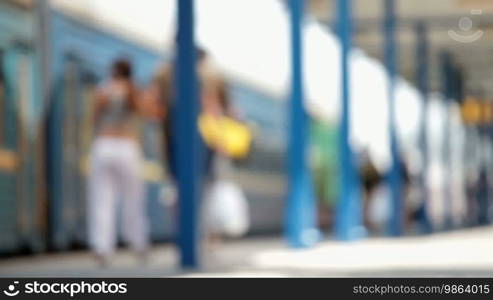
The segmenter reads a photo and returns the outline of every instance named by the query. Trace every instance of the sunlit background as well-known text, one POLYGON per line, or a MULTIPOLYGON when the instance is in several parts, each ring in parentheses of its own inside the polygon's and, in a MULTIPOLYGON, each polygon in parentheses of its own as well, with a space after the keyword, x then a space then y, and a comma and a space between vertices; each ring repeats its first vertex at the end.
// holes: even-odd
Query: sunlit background
MULTIPOLYGON (((380 275, 489 274, 493 268, 492 249, 493 146, 492 142, 493 2, 486 0, 352 0, 352 48, 349 54, 349 98, 342 93, 342 55, 336 0, 306 0, 302 26, 303 103, 308 119, 306 151, 309 196, 316 202, 312 211, 317 230, 312 237, 318 241, 306 250, 295 252, 284 241, 291 214, 286 214, 293 176, 289 171, 290 151, 293 76, 290 6, 291 0, 195 0, 195 42, 208 53, 215 67, 227 80, 231 102, 254 139, 247 157, 232 160, 226 179, 244 194, 245 212, 224 211, 227 219, 243 214, 248 220, 248 229, 234 236, 223 233, 218 247, 204 247, 205 264, 219 274, 234 275, 230 270, 240 270, 248 276, 353 275, 380 275), (396 162, 391 150, 391 129, 395 129, 400 168, 399 235, 390 238, 396 198, 391 194, 392 167, 396 162), (397 74, 389 77, 385 2, 395 3, 395 58, 397 74), (341 210, 342 169, 355 168, 357 177, 350 187, 357 192, 355 209, 341 210), (335 228, 342 215, 360 224, 358 234, 342 241, 335 228), (349 165, 341 164, 341 143, 346 137, 354 155, 349 165), (349 119, 349 134, 341 137, 340 125, 346 112, 349 119), (391 122, 391 101, 395 106, 395 122, 391 122), (344 100, 349 104, 349 111, 343 111, 344 100), (407 253, 402 257, 393 255, 397 252, 407 253)), ((88 256, 86 187, 91 147, 94 137, 94 100, 96 90, 108 80, 114 59, 126 56, 133 65, 136 83, 144 92, 162 67, 173 63, 176 56, 177 1, 171 0, 83 0, 20 1, 1 0, 0 5, 0 219, 0 275, 22 274, 43 275, 92 274, 133 275, 174 275, 180 251, 172 247, 179 233, 177 189, 167 172, 162 123, 142 116, 136 125, 144 158, 140 172, 145 184, 145 197, 152 244, 150 268, 129 263, 128 253, 120 248, 111 267, 104 274, 88 256), (63 259, 65 267, 51 268, 58 259, 63 259)))

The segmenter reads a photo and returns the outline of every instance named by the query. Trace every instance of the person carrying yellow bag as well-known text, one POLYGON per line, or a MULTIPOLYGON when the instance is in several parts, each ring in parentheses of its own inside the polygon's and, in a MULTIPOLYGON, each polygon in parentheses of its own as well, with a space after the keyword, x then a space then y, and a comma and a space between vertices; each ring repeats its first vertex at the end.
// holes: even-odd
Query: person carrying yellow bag
MULTIPOLYGON (((250 150, 252 140, 252 136, 248 127, 234 118, 236 114, 230 102, 227 82, 205 51, 197 48, 197 69, 200 86, 200 114, 197 123, 201 138, 199 143, 200 153, 200 174, 202 178, 201 196, 204 200, 202 206, 207 207, 211 203, 215 203, 213 191, 220 191, 223 186, 219 184, 222 179, 227 172, 226 168, 221 168, 220 165, 228 165, 230 159, 237 159, 244 158, 250 150)), ((159 70, 156 76, 144 95, 143 100, 146 104, 148 114, 162 121, 164 135, 167 169, 172 182, 176 184, 177 174, 177 148, 174 137, 177 133, 174 126, 177 115, 174 85, 174 65, 170 63, 159 70)), ((202 225, 208 239, 212 240, 217 233, 211 224, 212 215, 208 215, 207 209, 202 209, 206 216, 200 218, 205 221, 202 225)), ((242 199, 234 197, 228 197, 227 201, 238 203, 242 199)), ((246 222, 234 229, 241 228, 244 232, 246 222)), ((248 204, 242 205, 234 205, 230 207, 244 207, 248 204)), ((235 190, 240 190, 239 186, 232 184, 236 186, 235 190)), ((231 193, 235 196, 240 193, 231 193)), ((241 231, 235 230, 236 234, 241 231)))

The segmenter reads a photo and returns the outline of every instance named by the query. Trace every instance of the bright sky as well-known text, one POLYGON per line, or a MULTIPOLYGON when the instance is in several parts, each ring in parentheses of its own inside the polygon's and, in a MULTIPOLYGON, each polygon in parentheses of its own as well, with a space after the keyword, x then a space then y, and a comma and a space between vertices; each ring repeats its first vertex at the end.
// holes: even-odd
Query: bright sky
POLYGON ((174 19, 175 0, 131 0, 127 1, 117 0, 85 0, 81 1, 67 0, 50 0, 57 5, 61 5, 84 12, 103 22, 120 28, 124 31, 131 34, 135 33, 145 40, 150 41, 158 45, 162 45, 169 40, 172 35, 172 26, 174 19))

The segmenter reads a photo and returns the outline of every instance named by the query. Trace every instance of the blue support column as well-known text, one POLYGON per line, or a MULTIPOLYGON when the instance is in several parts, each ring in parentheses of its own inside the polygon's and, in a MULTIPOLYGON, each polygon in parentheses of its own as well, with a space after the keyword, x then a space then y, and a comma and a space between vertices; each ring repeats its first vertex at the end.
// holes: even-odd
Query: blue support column
POLYGON ((419 180, 421 195, 421 206, 418 213, 418 221, 423 232, 428 233, 432 231, 432 226, 429 219, 428 208, 428 187, 427 182, 428 160, 428 138, 427 134, 428 122, 427 122, 429 95, 429 48, 427 36, 427 29, 425 23, 419 22, 416 27, 416 38, 417 42, 416 55, 416 64, 417 68, 416 73, 416 80, 419 92, 420 92, 422 103, 420 131, 419 144, 422 156, 422 169, 419 180))
POLYGON ((178 34, 177 57, 175 68, 175 82, 177 95, 176 112, 177 116, 175 126, 177 132, 175 136, 177 144, 177 166, 179 206, 179 240, 180 260, 182 268, 195 268, 199 266, 199 207, 200 191, 199 152, 200 146, 197 125, 197 118, 199 110, 198 91, 198 83, 196 71, 196 50, 194 42, 194 31, 193 0, 177 0, 178 10, 178 34))
POLYGON ((302 24, 304 5, 304 0, 289 0, 289 4, 291 20, 292 79, 291 86, 290 113, 288 154, 289 166, 289 186, 287 207, 285 224, 286 238, 290 246, 295 247, 307 247, 316 243, 319 238, 319 233, 316 227, 316 206, 313 188, 309 169, 307 165, 307 151, 306 151, 309 122, 304 106, 303 73, 303 67, 302 24))
POLYGON ((395 4, 395 0, 385 0, 385 19, 384 23, 385 41, 385 51, 384 55, 389 79, 388 90, 389 112, 389 124, 390 148, 392 163, 390 171, 388 175, 388 181, 391 194, 391 214, 388 226, 388 234, 392 236, 398 236, 402 234, 403 220, 403 208, 401 196, 401 169, 397 137, 397 129, 395 108, 396 96, 397 59, 397 55, 395 31, 396 27, 395 4))
POLYGON ((450 229, 453 223, 452 219, 451 202, 451 188, 450 147, 450 103, 453 97, 453 68, 450 52, 445 51, 440 54, 442 77, 442 92, 445 103, 445 118, 443 130, 444 135, 442 141, 443 145, 442 152, 442 161, 444 169, 444 182, 443 189, 444 211, 443 229, 450 229))
POLYGON ((350 142, 350 103, 351 99, 350 90, 350 72, 349 65, 352 37, 351 0, 337 0, 337 11, 338 17, 337 28, 341 46, 341 114, 339 132, 339 153, 340 157, 339 162, 340 176, 340 198, 337 207, 335 225, 335 235, 338 240, 351 240, 364 236, 366 232, 362 224, 362 214, 361 191, 358 173, 355 167, 355 161, 354 156, 350 142))

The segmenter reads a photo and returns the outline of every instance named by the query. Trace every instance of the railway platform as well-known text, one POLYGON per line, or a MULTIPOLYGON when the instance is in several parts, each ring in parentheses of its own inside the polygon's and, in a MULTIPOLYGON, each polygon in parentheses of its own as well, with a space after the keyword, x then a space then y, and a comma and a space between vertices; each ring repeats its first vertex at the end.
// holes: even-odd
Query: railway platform
POLYGON ((458 277, 493 277, 493 226, 451 232, 437 233, 425 236, 405 237, 397 239, 387 238, 372 238, 351 242, 325 241, 312 248, 299 250, 287 248, 282 240, 273 238, 250 238, 237 241, 225 242, 216 249, 206 254, 202 268, 185 271, 179 268, 177 252, 171 244, 158 245, 153 248, 146 264, 142 266, 129 250, 119 250, 108 268, 100 268, 88 251, 76 251, 0 259, 0 277, 170 277, 320 277, 423 277, 458 277))

